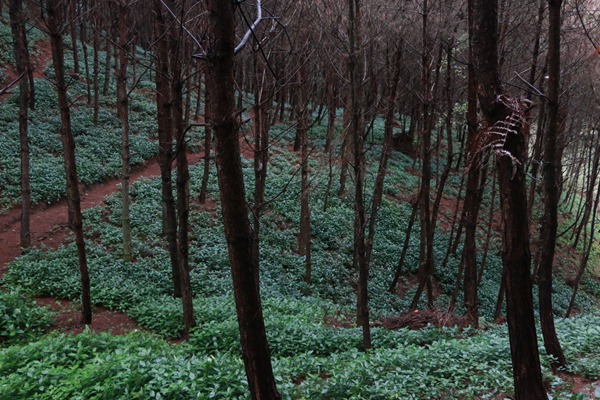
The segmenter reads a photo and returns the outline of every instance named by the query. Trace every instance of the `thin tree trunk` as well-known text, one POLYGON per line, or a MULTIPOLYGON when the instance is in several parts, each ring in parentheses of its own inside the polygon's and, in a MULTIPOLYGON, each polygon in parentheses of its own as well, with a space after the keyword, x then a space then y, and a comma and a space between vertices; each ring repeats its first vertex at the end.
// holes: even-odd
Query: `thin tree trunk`
POLYGON ((354 225, 354 267, 358 272, 357 305, 357 324, 362 327, 363 341, 363 347, 366 351, 372 347, 369 320, 368 291, 368 278, 369 274, 366 256, 365 230, 366 220, 364 200, 364 184, 365 168, 364 145, 364 95, 362 85, 362 62, 363 48, 361 26, 361 8, 360 0, 349 0, 349 9, 348 32, 350 53, 348 59, 348 65, 350 80, 350 108, 351 112, 350 135, 353 144, 354 162, 353 167, 355 184, 354 225))
POLYGON ((387 170, 387 164, 391 152, 393 137, 392 138, 397 92, 400 78, 402 55, 402 50, 398 49, 392 65, 388 66, 389 71, 388 88, 384 130, 384 137, 378 169, 375 181, 374 190, 366 242, 366 257, 367 269, 370 264, 374 240, 376 223, 378 211, 382 201, 384 188, 384 182, 387 170))
POLYGON ((119 10, 119 67, 117 70, 117 84, 118 114, 121 121, 122 130, 121 141, 121 185, 122 207, 122 232, 123 258, 127 261, 132 261, 131 227, 129 186, 130 176, 129 110, 129 105, 127 89, 127 80, 128 60, 126 47, 127 47, 127 22, 128 8, 126 2, 118 1, 117 5, 119 10))
POLYGON ((99 75, 100 71, 99 64, 100 31, 100 25, 99 21, 101 20, 98 7, 98 0, 93 0, 92 8, 93 8, 94 33, 93 40, 93 124, 97 127, 99 112, 99 98, 100 94, 99 75))
POLYGON ((174 297, 181 297, 181 278, 177 239, 177 217, 172 185, 172 169, 173 153, 172 146, 174 122, 173 117, 173 103, 170 77, 172 72, 169 62, 172 55, 169 50, 170 44, 167 35, 168 23, 165 19, 161 4, 156 1, 155 5, 156 15, 155 27, 157 40, 155 53, 156 59, 157 116, 159 143, 159 164, 161 172, 161 184, 163 215, 163 226, 168 245, 170 255, 174 293, 174 297))
POLYGON ((478 302, 476 236, 477 224, 480 207, 480 193, 483 189, 479 185, 480 179, 482 175, 481 166, 483 158, 476 148, 478 122, 477 117, 477 85, 474 67, 473 46, 472 40, 473 22, 472 10, 469 9, 469 30, 470 34, 469 49, 468 85, 467 92, 468 99, 467 112, 467 148, 469 152, 469 158, 468 173, 463 211, 465 231, 465 235, 462 260, 464 260, 464 301, 467 321, 477 327, 478 323, 478 302))
POLYGON ((28 112, 30 91, 29 88, 30 83, 27 77, 28 63, 29 58, 22 4, 22 0, 11 0, 9 4, 9 9, 11 29, 13 41, 13 51, 17 73, 20 77, 19 84, 19 131, 20 153, 20 175, 21 209, 20 246, 22 251, 28 250, 31 246, 31 233, 30 229, 31 211, 30 164, 30 154, 28 136, 28 112))
POLYGON ((558 223, 558 205, 560 195, 558 177, 562 169, 562 162, 558 156, 557 143, 559 130, 560 54, 561 0, 549 0, 549 42, 548 57, 549 61, 548 98, 549 102, 548 106, 549 118, 544 144, 543 182, 545 191, 544 204, 544 221, 542 225, 542 245, 538 270, 538 281, 540 321, 546 352, 553 356, 552 365, 553 369, 566 366, 566 359, 556 333, 552 306, 553 266, 558 223))
POLYGON ((109 91, 111 76, 110 72, 112 63, 111 60, 112 42, 113 30, 114 28, 111 23, 110 10, 106 10, 109 14, 107 23, 106 32, 106 58, 104 76, 104 80, 102 92, 102 96, 107 96, 109 91))
POLYGON ((277 400, 281 398, 277 390, 273 373, 264 323, 260 294, 258 258, 254 254, 253 238, 247 211, 241 160, 240 146, 238 138, 239 122, 236 116, 234 100, 234 63, 235 31, 234 3, 217 0, 208 0, 209 22, 208 34, 215 39, 207 53, 207 89, 211 91, 212 103, 211 111, 217 142, 217 166, 224 228, 227 241, 240 334, 242 353, 252 400, 277 400))
POLYGON ((74 70, 74 74, 79 75, 79 60, 77 44, 76 23, 78 13, 76 7, 77 5, 75 1, 68 1, 68 9, 70 24, 69 23, 73 60, 74 70))
MULTIPOLYGON (((87 92, 87 100, 88 106, 92 104, 91 88, 91 84, 89 62, 89 58, 87 40, 87 22, 84 18, 80 18, 80 41, 82 46, 84 61, 85 76, 85 80, 87 92)), ((83 8, 82 13, 86 14, 89 12, 88 5, 87 1, 83 1, 81 7, 83 8)))
POLYGON ((78 181, 75 154, 75 143, 72 133, 69 103, 67 92, 67 86, 65 78, 64 59, 64 46, 61 28, 64 18, 60 13, 60 5, 58 0, 48 0, 46 4, 47 16, 47 23, 51 40, 52 56, 56 79, 56 84, 61 120, 61 137, 63 149, 63 158, 65 164, 69 225, 75 236, 79 265, 82 296, 82 323, 90 324, 92 320, 92 312, 90 294, 90 284, 85 247, 78 181))
MULTIPOLYGON (((569 318, 571 315, 575 306, 575 302, 582 278, 585 272, 594 242, 595 226, 596 219, 600 197, 600 190, 596 190, 596 195, 594 203, 594 213, 591 224, 589 239, 584 231, 584 250, 576 277, 573 286, 573 291, 565 317, 569 318)), ((585 229, 587 231, 587 225, 585 229)))

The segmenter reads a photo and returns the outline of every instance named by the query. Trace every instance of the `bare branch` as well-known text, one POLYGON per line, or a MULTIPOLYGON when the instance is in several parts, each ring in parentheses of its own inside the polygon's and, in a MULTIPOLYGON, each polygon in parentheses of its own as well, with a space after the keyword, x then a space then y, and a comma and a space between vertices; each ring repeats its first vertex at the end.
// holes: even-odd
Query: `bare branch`
POLYGON ((257 17, 243 37, 239 44, 235 47, 234 52, 236 54, 240 52, 245 45, 249 39, 251 35, 253 35, 254 31, 258 25, 262 20, 262 11, 261 0, 256 0, 257 13, 257 17))

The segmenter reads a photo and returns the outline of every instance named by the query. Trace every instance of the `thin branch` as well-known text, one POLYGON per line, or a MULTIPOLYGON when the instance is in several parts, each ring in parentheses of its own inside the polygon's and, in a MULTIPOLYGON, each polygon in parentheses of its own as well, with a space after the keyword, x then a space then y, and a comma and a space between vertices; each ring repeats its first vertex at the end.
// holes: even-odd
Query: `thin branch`
POLYGON ((261 0, 256 0, 257 13, 257 17, 243 37, 239 44, 235 47, 234 52, 236 54, 241 51, 249 39, 252 34, 253 36, 255 30, 258 25, 262 20, 262 11, 261 0))
POLYGON ((181 27, 195 43, 201 51, 202 52, 197 55, 192 56, 198 58, 202 58, 204 57, 206 53, 201 44, 196 38, 185 26, 183 22, 179 20, 177 16, 169 7, 164 1, 165 0, 159 0, 161 4, 162 4, 175 20, 175 21, 179 23, 181 27))

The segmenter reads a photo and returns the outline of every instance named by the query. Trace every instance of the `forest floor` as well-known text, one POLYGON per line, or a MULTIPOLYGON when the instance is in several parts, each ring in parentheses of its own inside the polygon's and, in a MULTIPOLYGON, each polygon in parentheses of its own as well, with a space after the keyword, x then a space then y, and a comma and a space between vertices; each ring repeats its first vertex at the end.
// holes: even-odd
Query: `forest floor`
MULTIPOLYGON (((67 199, 49 205, 45 204, 37 204, 32 208, 31 217, 31 238, 32 248, 43 246, 47 248, 56 249, 64 242, 69 233, 68 222, 68 210, 67 199)), ((20 238, 20 221, 21 211, 20 207, 15 207, 7 213, 0 215, 0 268, 0 279, 7 271, 7 264, 21 255, 20 238)), ((58 300, 48 297, 36 298, 38 304, 48 307, 55 314, 55 325, 50 329, 62 332, 75 334, 83 332, 85 326, 81 323, 79 307, 76 303, 66 300, 58 300)), ((133 330, 140 329, 137 323, 125 314, 108 310, 102 307, 95 307, 93 321, 88 328, 94 332, 109 332, 113 334, 124 334, 133 330)), ((90 187, 81 186, 81 206, 83 210, 102 204, 106 196, 119 191, 120 178, 111 178, 90 187)), ((160 170, 156 159, 151 159, 140 165, 133 168, 130 181, 132 183, 142 178, 153 178, 160 175, 160 170)), ((204 156, 203 152, 188 154, 188 161, 190 165, 197 163, 204 156)))
MULTIPOLYGON (((31 213, 31 239, 32 247, 59 248, 69 236, 67 200, 64 199, 52 204, 38 204, 33 207, 31 213)), ((21 255, 20 238, 20 223, 21 209, 17 206, 0 216, 0 280, 8 270, 7 265, 21 255)), ((78 335, 86 329, 80 318, 80 303, 49 297, 39 297, 34 300, 40 305, 47 307, 55 314, 55 323, 49 330, 78 335)), ((94 308, 93 323, 86 328, 96 333, 105 332, 115 335, 123 335, 136 330, 142 330, 136 321, 123 313, 117 312, 99 306, 94 308)), ((391 318, 380 325, 393 329, 400 326, 418 329, 430 323, 437 325, 461 325, 461 318, 437 312, 423 312, 419 314, 411 313, 391 318)), ((107 196, 119 191, 120 179, 113 177, 92 186, 81 186, 81 209, 85 210, 102 204, 107 196)), ((33 56, 34 78, 40 78, 45 68, 51 61, 50 47, 45 42, 37 43, 38 52, 33 56)), ((161 174, 156 158, 132 168, 130 184, 142 178, 154 178, 161 174)), ((573 393, 588 394, 592 399, 595 394, 590 387, 590 382, 583 377, 561 373, 560 377, 571 385, 573 393)), ((246 137, 242 137, 240 141, 242 153, 247 158, 251 159, 253 155, 251 147, 252 137, 246 131, 246 137)), ((204 157, 204 151, 188 154, 188 161, 190 165, 197 163, 204 157)), ((8 82, 16 82, 18 77, 12 65, 6 72, 8 82)), ((452 210, 455 206, 454 202, 445 198, 441 210, 452 210)), ((9 89, 0 95, 0 101, 4 101, 12 95, 9 89)), ((598 385, 596 392, 600 389, 598 385)))

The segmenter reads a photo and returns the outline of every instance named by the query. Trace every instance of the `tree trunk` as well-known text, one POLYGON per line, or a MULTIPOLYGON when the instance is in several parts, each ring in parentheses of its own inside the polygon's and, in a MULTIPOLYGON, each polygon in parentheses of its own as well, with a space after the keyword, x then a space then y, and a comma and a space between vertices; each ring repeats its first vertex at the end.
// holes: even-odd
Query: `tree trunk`
POLYGON ((99 78, 100 71, 99 64, 100 31, 100 19, 98 4, 98 0, 93 0, 92 6, 93 12, 93 24, 94 28, 93 41, 93 111, 93 123, 96 127, 98 123, 99 109, 99 95, 100 97, 99 78))
POLYGON ((430 66, 432 61, 431 56, 430 39, 428 31, 428 18, 429 10, 427 0, 423 4, 422 25, 422 34, 423 44, 421 56, 422 67, 421 76, 423 95, 422 106, 421 137, 421 184, 419 201, 420 241, 420 250, 418 280, 419 284, 410 306, 411 310, 417 308, 423 290, 427 289, 428 308, 433 308, 433 293, 432 289, 433 267, 433 245, 434 231, 432 219, 430 194, 431 190, 431 135, 433 124, 433 106, 431 73, 430 66))
POLYGON ((529 248, 529 231, 527 211, 527 199, 524 168, 524 157, 526 153, 526 117, 529 102, 523 99, 510 98, 503 93, 498 66, 498 27, 497 0, 472 0, 474 21, 472 38, 478 96, 486 126, 480 133, 496 150, 496 165, 498 172, 503 226, 503 244, 502 257, 506 275, 507 316, 514 377, 515 395, 516 400, 546 400, 547 396, 543 386, 533 308, 531 272, 531 256, 529 248), (503 126, 508 131, 501 131, 503 126))
POLYGON ((557 150, 557 139, 559 131, 560 54, 561 0, 549 0, 549 42, 548 57, 549 61, 548 82, 548 103, 549 120, 544 142, 543 182, 545 191, 544 204, 544 215, 541 234, 542 244, 538 269, 538 279, 540 320, 546 352, 554 357, 552 363, 553 369, 566 366, 566 359, 556 334, 552 304, 553 266, 557 235, 558 217, 558 205, 560 196, 558 175, 562 172, 562 163, 557 150))
POLYGON ((469 30, 470 34, 469 47, 468 85, 467 92, 468 101, 466 118, 467 122, 467 148, 469 152, 468 163, 468 173, 463 211, 465 234, 463 251, 464 269, 464 302, 467 320, 472 324, 478 326, 478 299, 476 247, 476 232, 478 216, 480 208, 479 194, 482 189, 479 185, 481 174, 482 155, 475 150, 477 135, 477 87, 475 75, 472 43, 473 17, 471 7, 469 13, 469 30))
POLYGON ((30 229, 31 211, 30 164, 30 155, 28 137, 28 112, 30 91, 29 88, 30 83, 27 77, 28 63, 29 58, 22 4, 22 0, 11 0, 9 4, 9 9, 11 29, 13 41, 13 49, 16 68, 17 73, 20 77, 19 84, 19 116, 20 168, 21 210, 20 245, 22 251, 28 250, 31 245, 31 233, 30 229))
POLYGON ((78 12, 76 8, 80 5, 75 1, 68 1, 68 9, 70 24, 69 23, 72 50, 74 70, 74 74, 77 75, 79 74, 79 59, 77 46, 76 21, 78 16, 78 12))
POLYGON ((75 156, 75 143, 72 133, 70 111, 70 106, 67 94, 67 84, 65 79, 64 58, 64 46, 61 27, 65 19, 60 13, 60 0, 48 0, 46 4, 47 14, 47 22, 51 43, 53 64, 55 72, 57 93, 61 119, 61 137, 63 149, 63 157, 65 165, 68 208, 69 225, 75 236, 79 264, 82 296, 82 322, 89 325, 92 320, 92 312, 90 294, 90 285, 85 247, 78 180, 75 156))
POLYGON ((181 297, 181 278, 178 255, 177 236, 177 219, 172 184, 172 169, 173 153, 172 146, 174 122, 173 117, 173 105, 171 83, 172 72, 170 64, 171 54, 169 50, 170 44, 167 35, 168 25, 160 3, 155 2, 156 17, 155 26, 157 39, 155 52, 156 60, 157 114, 159 145, 159 164, 161 172, 161 184, 163 215, 163 226, 169 249, 171 263, 174 292, 174 297, 181 297))
POLYGON ((357 305, 357 324, 362 327, 363 339, 363 347, 366 351, 371 348, 371 338, 369 320, 368 293, 368 279, 369 273, 366 258, 366 242, 365 234, 366 216, 364 198, 365 159, 364 152, 364 96, 362 84, 362 64, 363 48, 361 26, 361 8, 360 0, 348 0, 349 4, 348 34, 349 40, 349 49, 348 66, 350 81, 350 127, 349 131, 353 146, 353 153, 354 159, 353 168, 355 185, 354 224, 354 267, 358 272, 357 305))
POLYGON ((244 364, 252 399, 257 400, 276 400, 281 398, 277 390, 271 363, 260 298, 258 258, 254 254, 253 238, 248 217, 242 170, 240 147, 238 138, 239 122, 235 112, 234 95, 235 86, 233 69, 234 65, 235 29, 234 2, 217 0, 208 0, 209 22, 208 35, 212 38, 207 57, 207 89, 211 91, 212 100, 211 117, 216 137, 217 166, 223 221, 228 248, 244 364))
POLYGON ((129 131, 129 108, 127 84, 128 57, 127 52, 127 23, 128 7, 126 2, 118 1, 117 4, 119 11, 119 67, 117 70, 117 98, 118 114, 121 121, 122 130, 121 141, 121 185, 122 207, 122 243, 123 247, 122 251, 123 257, 126 261, 132 261, 131 226, 129 186, 130 182, 130 154, 129 131))

